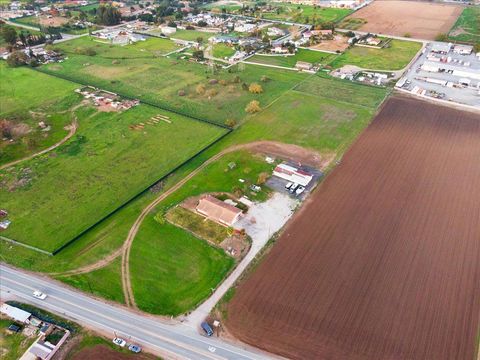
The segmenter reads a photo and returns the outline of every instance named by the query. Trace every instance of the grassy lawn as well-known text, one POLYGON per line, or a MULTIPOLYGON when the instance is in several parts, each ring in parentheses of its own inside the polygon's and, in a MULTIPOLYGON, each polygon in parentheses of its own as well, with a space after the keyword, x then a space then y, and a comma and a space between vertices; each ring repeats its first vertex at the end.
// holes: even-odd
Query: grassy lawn
POLYGON ((235 261, 222 250, 215 248, 200 240, 187 232, 168 223, 160 224, 155 221, 152 216, 148 216, 145 220, 133 244, 130 265, 132 275, 132 284, 137 303, 141 310, 157 314, 170 315, 178 315, 191 309, 210 294, 212 288, 216 287, 232 267, 235 261))
POLYGON ((216 287, 233 265, 233 260, 220 249, 215 248, 185 231, 165 221, 163 217, 166 211, 191 196, 196 196, 209 192, 225 192, 248 195, 252 199, 265 200, 270 192, 265 188, 255 197, 248 189, 249 184, 256 183, 260 173, 272 171, 273 165, 267 164, 262 157, 256 157, 245 151, 240 151, 226 155, 216 162, 210 165, 156 207, 156 213, 152 212, 142 224, 132 247, 130 261, 133 288, 137 303, 142 310, 165 315, 178 315, 193 307, 210 294, 210 289, 216 287), (237 166, 230 170, 227 165, 233 161, 237 166), (240 183, 238 178, 243 178, 246 182, 240 183))
POLYGON ((136 43, 126 46, 127 50, 131 48, 137 50, 141 52, 147 52, 157 56, 165 54, 175 50, 179 48, 173 41, 167 39, 151 37, 144 41, 140 41, 136 43))
POLYGON ((184 30, 180 29, 170 36, 171 38, 189 41, 197 41, 198 38, 202 38, 205 43, 208 39, 216 35, 216 33, 211 32, 207 32, 195 30, 184 30))
POLYGON ((63 128, 72 122, 73 117, 69 109, 79 103, 79 97, 72 91, 76 88, 75 84, 54 78, 27 68, 7 68, 4 62, 0 64, 0 117, 13 125, 15 130, 13 141, 0 139, 0 165, 19 159, 48 147, 61 140, 69 132, 63 128), (51 128, 47 131, 43 131, 37 124, 42 121, 51 128))
POLYGON ((281 13, 275 13, 262 14, 262 17, 271 20, 281 20, 300 23, 317 24, 327 22, 337 22, 353 12, 349 9, 332 8, 322 7, 318 7, 310 5, 306 5, 278 3, 274 3, 281 13))
POLYGON ((449 39, 454 40, 467 42, 474 43, 480 43, 480 6, 472 6, 464 9, 462 13, 450 31, 449 35, 449 39))
POLYGON ((235 54, 236 51, 234 47, 226 45, 227 44, 218 43, 220 44, 214 44, 213 47, 213 57, 222 59, 225 58, 230 57, 235 54))
POLYGON ((357 46, 353 46, 334 60, 331 64, 334 68, 339 68, 345 65, 354 65, 365 69, 378 70, 386 70, 390 71, 403 69, 421 48, 421 43, 397 40, 392 40, 387 48, 379 49, 375 49, 357 46))
POLYGON ((222 124, 229 118, 239 121, 246 116, 245 107, 252 100, 258 100, 261 106, 265 106, 306 77, 306 75, 251 65, 214 71, 200 64, 162 57, 156 58, 129 47, 113 47, 107 44, 101 44, 85 37, 56 45, 68 53, 70 59, 60 64, 50 64, 42 66, 42 70, 70 78, 74 80, 133 97, 190 115, 218 122, 222 124), (271 80, 262 84, 264 92, 260 94, 252 94, 243 88, 243 83, 259 82, 264 75, 271 80), (93 48, 96 52, 95 56, 80 55, 81 49, 93 48), (197 87, 201 84, 205 86, 205 93, 197 93, 197 87), (211 85, 212 79, 219 81, 211 85), (178 93, 183 91, 183 97, 178 93))
POLYGON ((50 153, 22 163, 12 168, 0 171, 0 204, 9 211, 12 224, 2 235, 49 251, 54 250, 71 239, 161 177, 173 168, 209 144, 224 133, 223 129, 192 120, 145 105, 141 105, 121 113, 99 113, 92 107, 83 107, 74 112, 78 119, 79 128, 75 136, 65 144, 50 153), (146 124, 152 118, 160 113, 170 117, 172 124, 161 122, 155 125, 146 124), (144 130, 130 130, 129 125, 146 123, 144 130))
POLYGON ((20 325, 0 314, 0 344, 1 354, 0 359, 5 360, 16 360, 20 358, 28 348, 35 340, 35 337, 27 337, 21 333, 10 333, 6 330, 10 324, 20 325))
POLYGON ((317 65, 323 65, 327 64, 333 60, 337 55, 332 54, 323 52, 310 50, 306 49, 298 49, 297 53, 292 56, 269 56, 255 55, 247 60, 247 61, 263 64, 280 66, 294 68, 298 60, 311 63, 317 65))
POLYGON ((103 297, 108 300, 114 301, 124 304, 124 299, 121 280, 120 276, 121 272, 121 258, 118 258, 107 266, 89 273, 71 276, 57 276, 56 279, 62 281, 87 293, 90 293, 96 296, 103 297))
POLYGON ((198 237, 213 243, 219 244, 229 236, 229 233, 227 228, 216 223, 202 216, 180 206, 177 206, 167 212, 166 216, 165 216, 168 221, 177 226, 188 230, 198 237))

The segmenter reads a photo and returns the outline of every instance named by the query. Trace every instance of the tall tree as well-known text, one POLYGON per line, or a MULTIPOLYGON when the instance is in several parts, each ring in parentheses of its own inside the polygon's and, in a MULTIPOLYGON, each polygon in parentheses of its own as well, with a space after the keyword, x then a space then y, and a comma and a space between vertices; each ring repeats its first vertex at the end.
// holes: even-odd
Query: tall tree
POLYGON ((16 43, 17 39, 17 33, 15 29, 13 27, 9 26, 4 26, 1 31, 1 35, 6 42, 11 45, 13 45, 16 43))

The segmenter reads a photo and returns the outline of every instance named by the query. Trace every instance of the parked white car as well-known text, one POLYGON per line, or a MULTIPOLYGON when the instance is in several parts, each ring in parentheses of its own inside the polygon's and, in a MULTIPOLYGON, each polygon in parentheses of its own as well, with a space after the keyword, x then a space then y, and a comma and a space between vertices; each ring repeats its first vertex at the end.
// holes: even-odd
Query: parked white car
POLYGON ((47 297, 47 295, 38 290, 36 290, 33 292, 33 296, 41 300, 45 300, 47 297))
POLYGON ((121 347, 125 347, 126 345, 126 341, 124 339, 116 337, 116 338, 113 339, 113 343, 121 347))
POLYGON ((295 194, 298 196, 302 194, 305 190, 305 187, 301 186, 300 186, 296 189, 295 194))

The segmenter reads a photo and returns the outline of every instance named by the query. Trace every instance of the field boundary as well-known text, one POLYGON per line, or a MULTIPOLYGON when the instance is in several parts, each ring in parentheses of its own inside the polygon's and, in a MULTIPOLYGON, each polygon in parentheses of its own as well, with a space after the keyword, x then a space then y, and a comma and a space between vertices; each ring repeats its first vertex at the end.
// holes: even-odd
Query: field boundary
POLYGON ((55 255, 69 246, 79 239, 79 238, 92 229, 97 225, 116 213, 132 202, 140 196, 146 192, 153 186, 158 183, 164 180, 175 172, 180 168, 211 147, 217 143, 232 132, 231 128, 215 140, 199 151, 170 170, 160 178, 155 181, 149 185, 144 189, 132 197, 109 213, 101 218, 67 242, 58 248, 52 251, 51 255, 55 255))
MULTIPOLYGON (((140 100, 140 102, 162 110, 171 112, 188 118, 193 120, 202 122, 222 128, 228 130, 232 130, 232 128, 223 124, 209 120, 201 118, 196 116, 179 111, 168 106, 162 105, 145 100, 132 97, 119 92, 114 89, 102 87, 101 89, 111 91, 127 99, 132 100, 140 100)), ((75 83, 84 86, 93 86, 91 83, 83 82, 66 75, 62 74, 63 75, 53 73, 49 71, 44 70, 40 68, 33 68, 32 69, 39 72, 55 77, 75 83)))
POLYGON ((0 240, 1 240, 17 245, 27 248, 31 250, 39 252, 46 255, 53 256, 54 254, 45 250, 17 241, 3 236, 0 236, 0 240))

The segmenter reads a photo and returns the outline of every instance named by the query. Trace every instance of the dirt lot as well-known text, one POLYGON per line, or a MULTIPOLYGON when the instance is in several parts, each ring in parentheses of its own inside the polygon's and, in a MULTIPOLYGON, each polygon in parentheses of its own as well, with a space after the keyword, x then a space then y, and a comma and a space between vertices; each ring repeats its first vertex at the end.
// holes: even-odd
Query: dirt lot
POLYGON ((46 16, 41 16, 40 18, 39 16, 39 21, 40 25, 44 26, 48 26, 57 27, 61 26, 67 23, 68 21, 68 19, 63 17, 57 17, 59 16, 49 18, 46 16))
POLYGON ((318 44, 311 46, 310 49, 314 49, 324 51, 340 51, 342 52, 346 50, 349 46, 348 42, 348 38, 345 37, 340 35, 335 35, 334 39, 332 40, 322 40, 322 42, 318 44))
POLYGON ((342 162, 317 190, 287 227, 270 253, 248 280, 240 285, 229 307, 226 322, 229 331, 243 341, 290 358, 301 359, 369 360, 374 359, 434 359, 438 360, 473 359, 479 329, 480 299, 480 167, 480 122, 477 115, 398 96, 389 100, 374 121, 343 158, 342 162))
POLYGON ((82 360, 86 359, 93 360, 129 360, 133 359, 140 360, 152 360, 156 358, 150 355, 142 354, 129 354, 121 353, 110 348, 104 345, 98 345, 93 347, 84 349, 75 355, 72 360, 82 360))
POLYGON ((359 18, 367 20, 367 23, 361 26, 358 30, 398 36, 403 36, 408 33, 414 38, 432 40, 439 34, 443 33, 447 34, 464 8, 458 5, 431 3, 412 1, 390 0, 386 1, 378 0, 369 5, 352 14, 349 18, 359 18))

